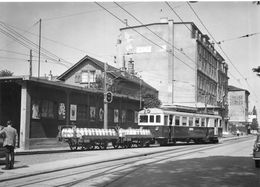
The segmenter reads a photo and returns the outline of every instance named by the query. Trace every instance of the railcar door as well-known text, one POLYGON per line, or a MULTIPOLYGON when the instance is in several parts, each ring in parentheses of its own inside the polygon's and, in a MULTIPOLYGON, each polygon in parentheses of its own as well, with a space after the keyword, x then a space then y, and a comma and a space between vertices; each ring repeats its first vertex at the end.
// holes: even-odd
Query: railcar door
POLYGON ((218 128, 219 124, 218 126, 219 120, 218 119, 214 119, 214 135, 217 136, 218 136, 218 128))

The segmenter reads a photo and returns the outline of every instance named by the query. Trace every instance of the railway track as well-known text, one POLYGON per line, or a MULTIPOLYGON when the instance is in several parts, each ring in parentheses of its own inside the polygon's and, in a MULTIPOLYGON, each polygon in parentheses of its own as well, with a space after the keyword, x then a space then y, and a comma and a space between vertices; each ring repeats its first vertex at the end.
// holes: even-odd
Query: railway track
MULTIPOLYGON (((82 183, 87 183, 91 186, 98 185, 105 186, 110 184, 116 181, 121 178, 129 175, 137 170, 142 168, 148 165, 174 159, 177 159, 186 155, 190 155, 199 152, 221 146, 225 146, 225 144, 204 144, 200 145, 185 146, 173 150, 171 149, 166 151, 154 153, 146 154, 141 154, 135 157, 105 162, 81 166, 79 167, 69 168, 57 171, 50 171, 43 173, 27 176, 21 177, 15 180, 7 180, 0 182, 1 186, 39 186, 78 186, 82 183)), ((227 145, 238 143, 241 139, 236 141, 230 141, 227 145)))

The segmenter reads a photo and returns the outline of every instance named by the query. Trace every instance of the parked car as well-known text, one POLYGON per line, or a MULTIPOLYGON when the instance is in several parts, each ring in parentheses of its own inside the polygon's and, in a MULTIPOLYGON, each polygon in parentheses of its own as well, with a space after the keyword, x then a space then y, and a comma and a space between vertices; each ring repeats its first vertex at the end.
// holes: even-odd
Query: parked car
POLYGON ((260 166, 260 134, 259 134, 255 137, 257 137, 254 144, 253 153, 253 159, 255 162, 255 167, 259 168, 260 166))

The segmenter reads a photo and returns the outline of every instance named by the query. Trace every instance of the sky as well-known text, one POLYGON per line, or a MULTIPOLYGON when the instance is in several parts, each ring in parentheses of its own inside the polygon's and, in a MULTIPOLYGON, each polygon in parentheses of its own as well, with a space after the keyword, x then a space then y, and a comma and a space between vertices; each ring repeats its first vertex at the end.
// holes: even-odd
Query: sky
MULTIPOLYGON (((45 55, 41 55, 40 71, 40 75, 43 76, 51 71, 53 75, 60 75, 72 65, 76 63, 86 55, 91 56, 115 66, 113 58, 117 53, 116 45, 118 37, 120 33, 119 29, 126 26, 119 20, 127 19, 128 25, 131 26, 140 25, 138 22, 121 9, 114 2, 101 2, 97 2, 111 12, 109 13, 93 2, 0 2, 0 70, 7 69, 14 73, 14 75, 29 75, 29 58, 30 51, 28 45, 36 46, 33 52, 33 61, 32 72, 34 77, 38 75, 38 50, 40 18, 41 20, 41 50, 45 55), (10 35, 11 32, 17 32, 14 40, 10 35), (30 44, 23 44, 29 39, 30 44), (20 44, 16 40, 21 39, 20 44)), ((259 114, 260 112, 260 79, 251 69, 260 66, 260 5, 255 4, 250 1, 231 1, 227 2, 221 1, 199 1, 195 3, 190 3, 200 19, 200 21, 185 1, 170 1, 169 3, 178 16, 162 1, 135 1, 121 2, 118 3, 137 18, 144 24, 154 23, 158 23, 162 17, 166 17, 180 23, 179 16, 183 21, 192 22, 205 34, 209 35, 213 42, 212 35, 216 41, 223 41, 219 46, 215 45, 216 50, 223 56, 227 63, 229 68, 229 84, 235 86, 246 89, 250 92, 249 103, 249 110, 256 106, 259 114), (248 37, 239 38, 248 34, 254 34, 248 37)))

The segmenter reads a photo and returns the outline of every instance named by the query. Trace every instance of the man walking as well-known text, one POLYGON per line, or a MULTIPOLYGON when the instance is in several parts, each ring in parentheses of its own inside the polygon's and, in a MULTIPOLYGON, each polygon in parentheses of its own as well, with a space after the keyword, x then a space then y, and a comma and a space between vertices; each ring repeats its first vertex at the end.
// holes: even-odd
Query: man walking
POLYGON ((12 127, 12 123, 11 121, 7 121, 7 127, 3 128, 0 132, 0 135, 2 135, 4 139, 3 146, 5 147, 6 155, 6 167, 2 169, 12 169, 14 165, 14 151, 16 143, 16 138, 18 138, 17 132, 15 128, 12 127))

